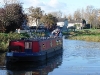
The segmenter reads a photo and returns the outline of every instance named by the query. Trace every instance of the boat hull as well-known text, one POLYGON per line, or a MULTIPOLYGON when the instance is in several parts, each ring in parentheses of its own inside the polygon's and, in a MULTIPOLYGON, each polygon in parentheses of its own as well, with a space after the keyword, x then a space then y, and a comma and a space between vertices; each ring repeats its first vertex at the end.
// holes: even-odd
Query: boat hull
POLYGON ((6 58, 7 62, 11 62, 24 61, 41 61, 49 59, 47 58, 52 58, 52 57, 62 53, 63 49, 62 46, 58 46, 58 47, 53 48, 47 51, 44 51, 36 53, 26 53, 28 54, 24 53, 15 53, 11 52, 13 53, 9 52, 6 54, 6 58))

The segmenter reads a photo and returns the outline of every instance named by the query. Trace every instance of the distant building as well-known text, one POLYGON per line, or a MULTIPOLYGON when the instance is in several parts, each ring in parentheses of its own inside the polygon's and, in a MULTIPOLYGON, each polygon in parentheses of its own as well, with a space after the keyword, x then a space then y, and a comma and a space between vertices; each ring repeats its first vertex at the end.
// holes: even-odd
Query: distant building
POLYGON ((66 31, 67 29, 68 24, 68 20, 65 18, 58 18, 57 21, 58 19, 57 24, 57 26, 61 28, 62 31, 66 31))
POLYGON ((28 16, 28 25, 29 27, 33 26, 37 26, 41 24, 40 19, 39 20, 38 18, 36 23, 36 18, 33 19, 31 16, 28 16))
POLYGON ((78 29, 82 29, 83 26, 82 21, 83 20, 70 20, 69 19, 67 28, 73 28, 78 29))

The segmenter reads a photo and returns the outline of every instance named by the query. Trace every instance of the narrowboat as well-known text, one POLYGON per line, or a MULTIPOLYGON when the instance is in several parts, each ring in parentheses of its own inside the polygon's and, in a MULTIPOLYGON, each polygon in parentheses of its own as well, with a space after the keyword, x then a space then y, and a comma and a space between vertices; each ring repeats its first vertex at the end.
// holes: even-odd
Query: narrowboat
MULTIPOLYGON (((48 60, 46 60, 39 62, 41 61, 33 62, 35 61, 27 62, 19 62, 9 63, 11 62, 7 63, 6 64, 6 69, 12 71, 31 71, 42 70, 46 67, 51 68, 55 67, 56 68, 59 64, 60 66, 62 62, 62 58, 63 52, 62 53, 52 57, 53 58, 48 58, 48 60), (50 66, 51 65, 53 66, 50 66), (56 65, 57 65, 57 66, 56 67, 56 65)), ((39 75, 40 75, 40 74, 39 73, 39 75)))
POLYGON ((49 58, 62 52, 63 48, 63 41, 62 37, 43 37, 39 38, 25 38, 17 40, 11 40, 9 43, 9 49, 7 53, 6 54, 6 61, 10 62, 21 61, 40 61, 45 60, 49 58))

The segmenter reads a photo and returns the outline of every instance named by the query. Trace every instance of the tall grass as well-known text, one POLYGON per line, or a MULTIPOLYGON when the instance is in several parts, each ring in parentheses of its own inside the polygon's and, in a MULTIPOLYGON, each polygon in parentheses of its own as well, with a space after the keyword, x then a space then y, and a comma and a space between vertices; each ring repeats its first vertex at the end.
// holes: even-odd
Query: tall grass
POLYGON ((80 35, 82 36, 77 36, 69 37, 69 39, 78 40, 91 41, 96 42, 100 42, 100 35, 95 35, 97 36, 93 35, 82 35, 84 36, 80 35))
POLYGON ((65 33, 66 38, 76 40, 82 40, 87 41, 100 42, 100 30, 79 30, 81 31, 69 32, 66 34, 65 33))

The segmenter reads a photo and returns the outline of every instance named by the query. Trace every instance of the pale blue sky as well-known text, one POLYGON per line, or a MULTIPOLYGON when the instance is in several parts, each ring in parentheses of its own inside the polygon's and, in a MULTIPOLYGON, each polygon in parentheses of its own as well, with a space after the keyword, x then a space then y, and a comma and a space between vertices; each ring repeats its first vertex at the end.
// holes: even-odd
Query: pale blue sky
MULTIPOLYGON (((26 8, 30 7, 31 6, 38 7, 42 7, 40 8, 46 12, 46 13, 56 11, 60 11, 65 14, 68 15, 68 14, 72 14, 75 10, 79 9, 86 8, 86 6, 91 5, 95 7, 93 8, 100 8, 100 0, 18 0, 23 3, 23 7, 26 8)), ((0 4, 4 3, 3 2, 3 0, 0 0, 1 3, 0 4)), ((14 1, 12 0, 7 0, 10 1, 14 1)))

